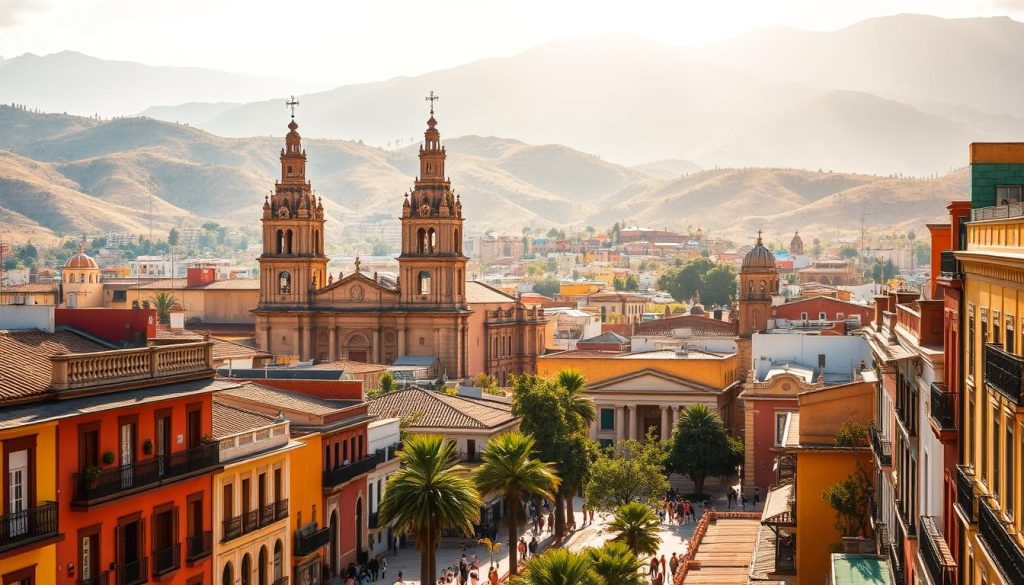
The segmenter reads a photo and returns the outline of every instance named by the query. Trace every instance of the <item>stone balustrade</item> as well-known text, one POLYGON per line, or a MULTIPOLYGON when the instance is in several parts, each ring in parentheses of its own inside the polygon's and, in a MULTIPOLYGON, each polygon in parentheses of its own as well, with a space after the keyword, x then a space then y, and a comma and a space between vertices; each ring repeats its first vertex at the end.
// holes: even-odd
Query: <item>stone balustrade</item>
POLYGON ((85 389, 121 383, 145 381, 190 374, 204 375, 213 371, 212 352, 212 342, 205 341, 138 348, 51 356, 51 390, 60 392, 85 389))
POLYGON ((257 452, 286 445, 290 439, 289 428, 289 421, 285 420, 278 423, 260 429, 245 431, 219 439, 219 459, 222 463, 257 452))

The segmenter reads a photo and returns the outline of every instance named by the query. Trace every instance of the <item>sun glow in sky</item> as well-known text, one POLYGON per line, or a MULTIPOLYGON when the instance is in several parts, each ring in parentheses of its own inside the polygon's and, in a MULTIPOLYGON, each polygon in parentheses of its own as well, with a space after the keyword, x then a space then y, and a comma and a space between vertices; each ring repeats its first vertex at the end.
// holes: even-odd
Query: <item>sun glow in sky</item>
POLYGON ((379 80, 401 75, 415 75, 490 57, 510 55, 556 39, 606 35, 644 36, 673 45, 697 46, 764 28, 786 26, 810 30, 835 30, 867 18, 902 13, 919 13, 945 17, 1024 16, 1024 0, 617 0, 531 0, 505 1, 467 0, 276 0, 177 0, 173 2, 146 0, 0 0, 0 55, 10 58, 29 51, 41 55, 70 49, 102 58, 136 61, 153 65, 195 66, 290 78, 327 86, 379 80))

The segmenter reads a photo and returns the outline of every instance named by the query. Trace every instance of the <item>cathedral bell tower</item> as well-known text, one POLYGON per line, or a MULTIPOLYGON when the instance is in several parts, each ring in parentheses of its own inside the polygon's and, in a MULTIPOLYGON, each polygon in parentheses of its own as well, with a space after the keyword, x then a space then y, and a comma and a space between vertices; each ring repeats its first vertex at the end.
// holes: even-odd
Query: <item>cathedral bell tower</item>
POLYGON ((419 175, 415 180, 412 192, 406 194, 401 215, 402 233, 402 252, 398 260, 400 267, 401 303, 406 304, 432 305, 438 308, 463 308, 465 304, 465 268, 467 259, 463 254, 462 244, 463 228, 462 205, 459 197, 453 193, 450 182, 445 175, 446 151, 442 145, 434 114, 433 102, 438 99, 432 92, 427 99, 431 105, 424 141, 419 150, 419 175))
POLYGON ((324 253, 324 212, 321 199, 313 194, 311 184, 305 178, 306 158, 294 118, 294 107, 298 102, 293 99, 287 104, 292 108, 292 118, 281 154, 281 179, 275 183, 275 191, 264 201, 262 222, 263 230, 263 251, 258 260, 260 267, 260 305, 307 303, 310 299, 312 290, 326 286, 327 270, 327 259, 324 253))
POLYGON ((760 230, 756 244, 744 257, 739 276, 739 336, 750 337, 754 332, 766 329, 770 318, 773 297, 779 293, 779 278, 774 256, 763 244, 760 230))

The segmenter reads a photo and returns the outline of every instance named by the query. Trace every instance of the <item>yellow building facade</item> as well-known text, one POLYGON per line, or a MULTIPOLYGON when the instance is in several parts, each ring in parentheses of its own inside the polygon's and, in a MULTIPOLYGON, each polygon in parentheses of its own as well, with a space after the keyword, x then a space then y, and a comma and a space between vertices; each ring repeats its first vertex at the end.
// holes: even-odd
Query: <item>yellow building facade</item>
POLYGON ((0 584, 32 585, 55 582, 57 573, 56 542, 61 537, 58 522, 56 468, 57 453, 56 444, 56 423, 30 424, 18 426, 11 421, 0 426, 0 449, 3 467, 3 495, 0 510, 0 584))
POLYGON ((955 253, 963 272, 964 306, 963 396, 961 400, 961 464, 957 470, 956 512, 961 528, 960 564, 963 584, 1010 585, 1024 582, 1024 502, 1022 469, 1024 465, 1024 356, 1024 259, 1024 210, 1020 195, 1024 181, 1024 144, 971 144, 972 191, 972 217, 966 225, 966 248, 955 253))

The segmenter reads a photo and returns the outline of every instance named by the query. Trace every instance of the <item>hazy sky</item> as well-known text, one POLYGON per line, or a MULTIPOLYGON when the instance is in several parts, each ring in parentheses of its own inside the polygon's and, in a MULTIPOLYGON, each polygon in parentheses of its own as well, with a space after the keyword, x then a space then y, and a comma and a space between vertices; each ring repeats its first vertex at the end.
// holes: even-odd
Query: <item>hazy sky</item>
POLYGON ((0 56, 11 57, 27 52, 43 54, 69 49, 108 59, 132 60, 149 64, 197 66, 293 78, 328 85, 378 80, 399 75, 414 75, 487 57, 511 55, 553 39, 600 35, 627 35, 648 37, 678 45, 699 45, 757 29, 781 25, 813 30, 834 30, 866 18, 906 12, 951 17, 1007 15, 1024 18, 1024 0, 640 0, 506 0, 342 0, 324 1, 274 0, 0 0, 0 56))

